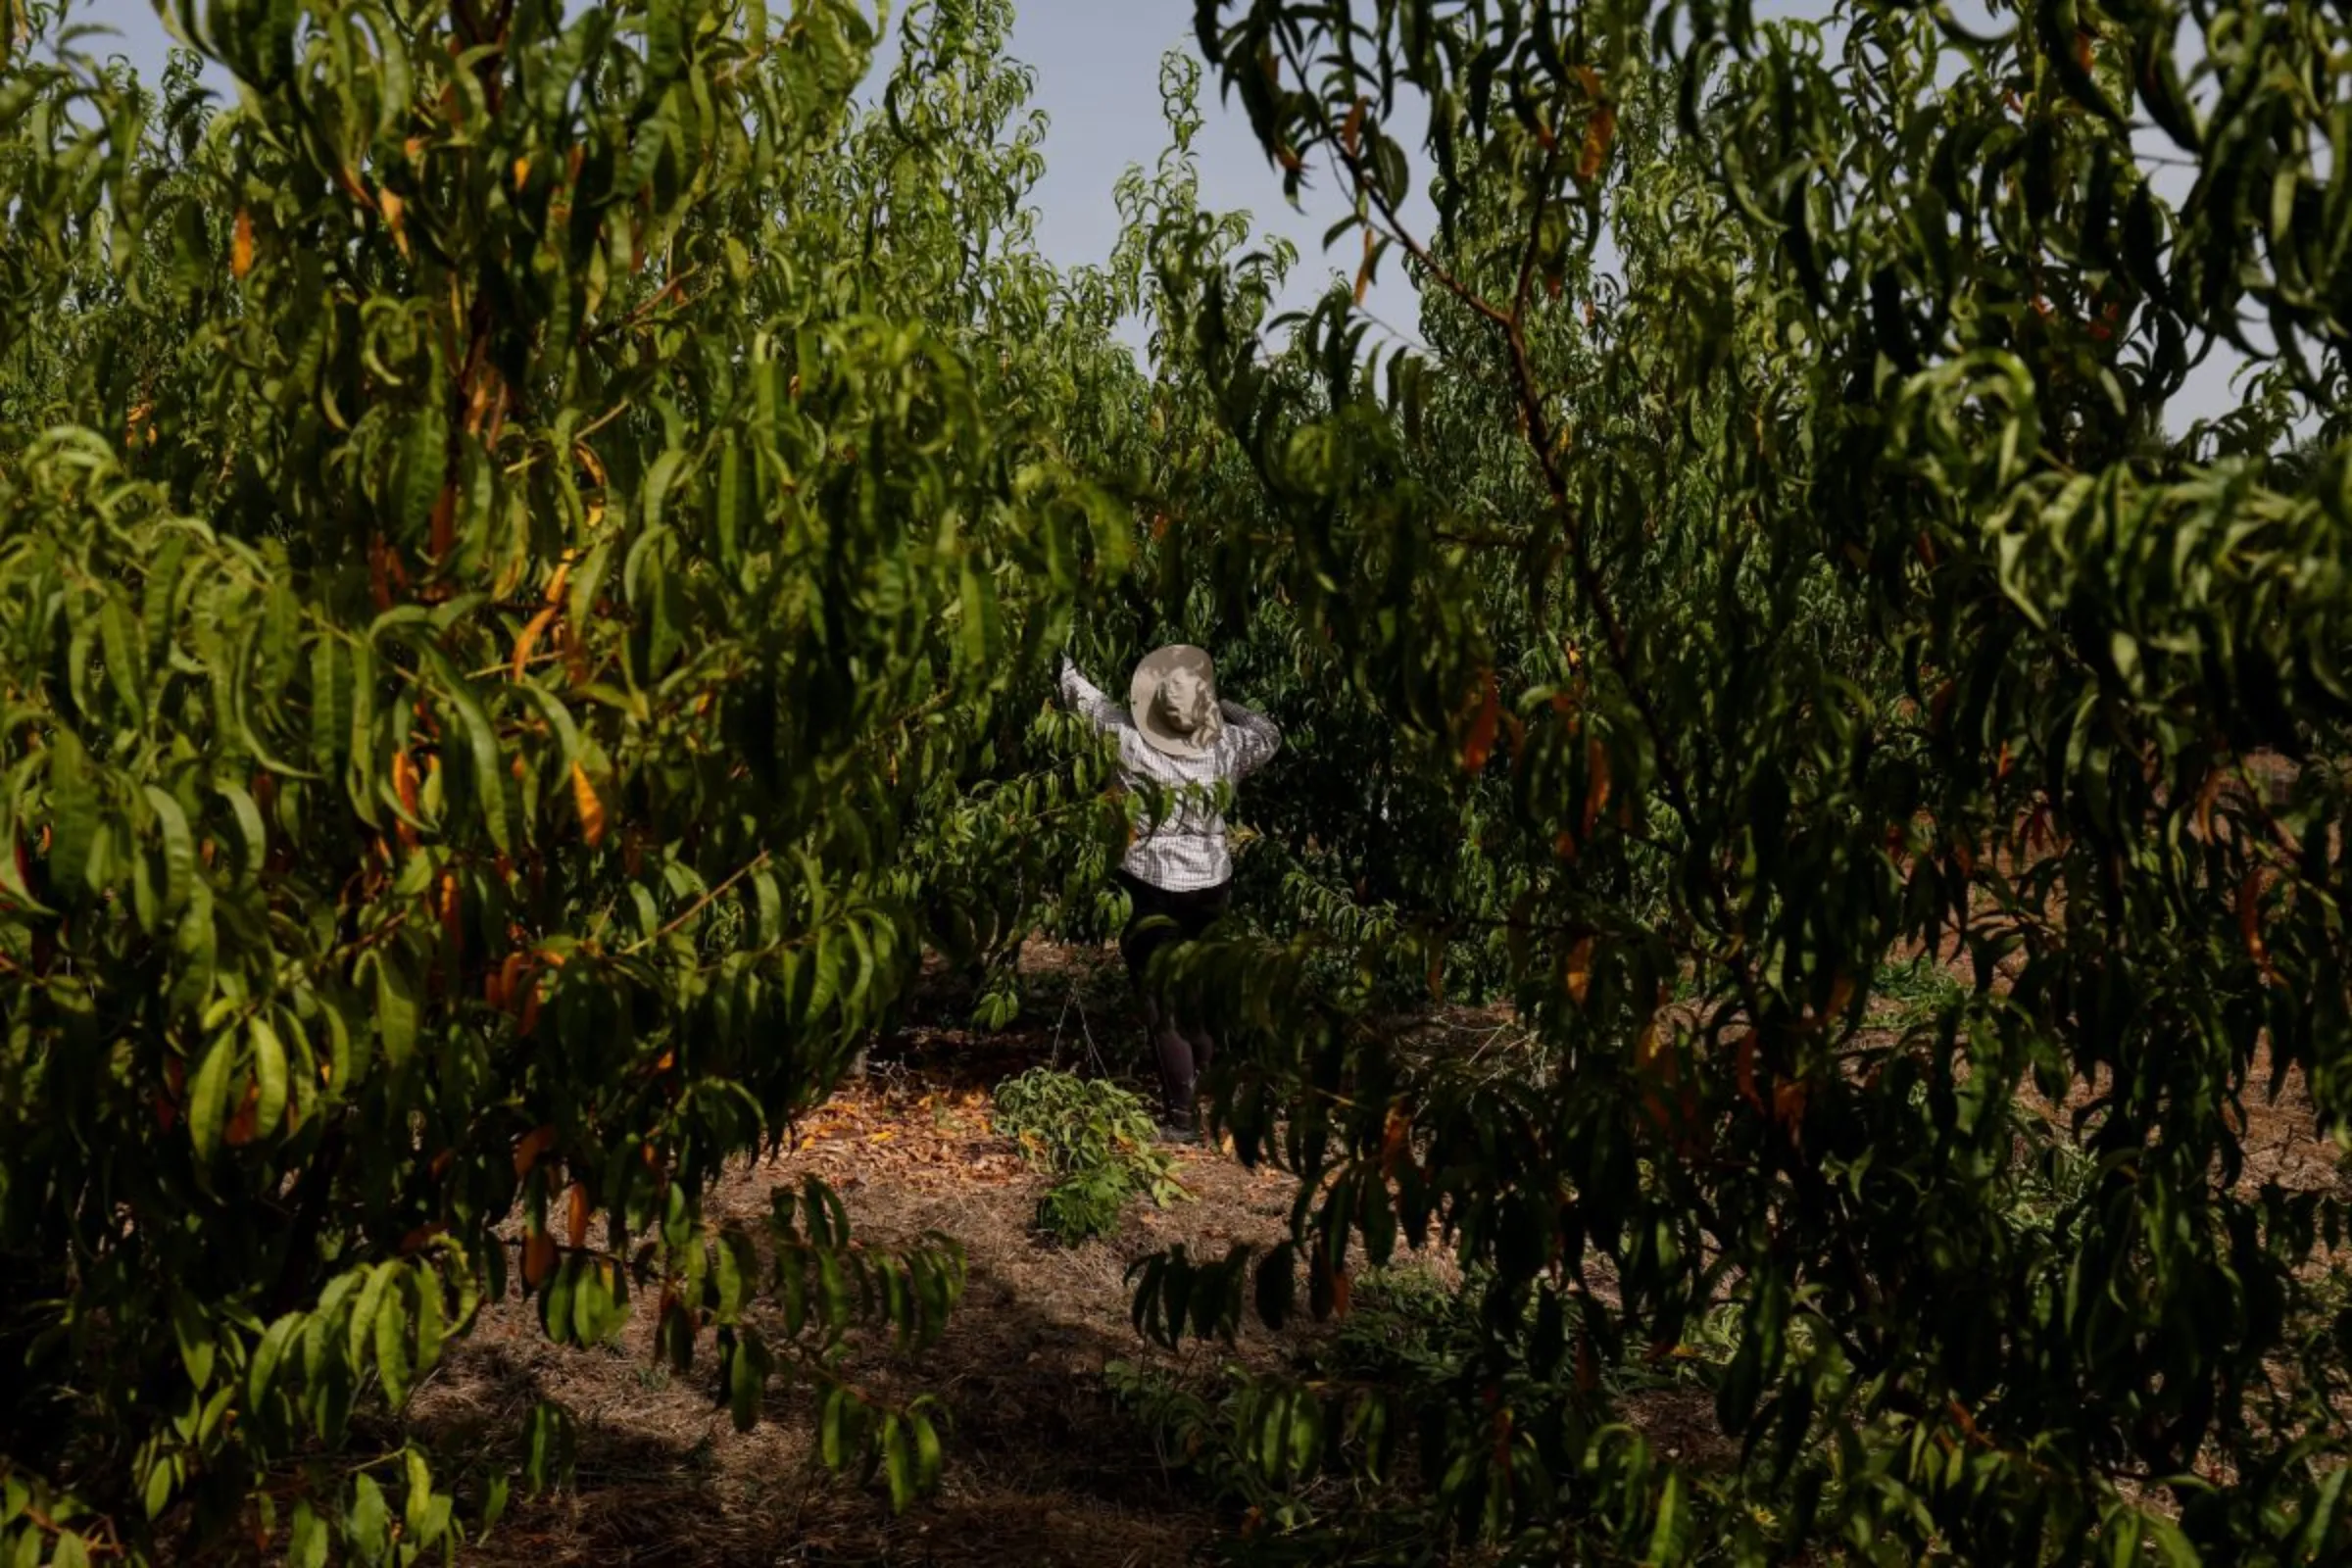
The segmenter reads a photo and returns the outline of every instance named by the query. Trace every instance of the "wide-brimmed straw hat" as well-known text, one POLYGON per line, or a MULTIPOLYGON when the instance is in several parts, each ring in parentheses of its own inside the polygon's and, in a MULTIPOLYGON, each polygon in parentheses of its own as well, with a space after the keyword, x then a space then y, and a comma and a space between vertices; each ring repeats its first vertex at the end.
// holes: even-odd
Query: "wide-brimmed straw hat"
POLYGON ((1133 720, 1146 742, 1164 754, 1180 758, 1199 758, 1212 751, 1222 726, 1216 696, 1213 662, 1205 651, 1193 645, 1168 645, 1155 650, 1137 664, 1131 681, 1130 710, 1133 720), (1163 682, 1180 668, 1198 676, 1201 684, 1196 726, 1190 734, 1171 726, 1160 700, 1163 682))

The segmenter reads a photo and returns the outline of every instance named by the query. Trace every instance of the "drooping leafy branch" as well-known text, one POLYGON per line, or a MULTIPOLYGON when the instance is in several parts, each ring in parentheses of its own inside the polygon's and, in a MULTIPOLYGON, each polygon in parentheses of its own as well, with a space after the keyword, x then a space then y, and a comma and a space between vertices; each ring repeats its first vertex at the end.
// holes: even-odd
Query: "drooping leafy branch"
POLYGON ((1375 258, 1402 259, 1424 297, 1423 351, 1373 358, 1345 293, 1270 345, 1224 310, 1217 255, 1174 243, 1159 264, 1219 419, 1262 480, 1248 530, 1200 516, 1183 548, 1313 628, 1337 672, 1404 729, 1397 756, 1478 840, 1493 878, 1434 905, 1452 934, 1494 923, 1519 1013, 1542 1042, 1528 1074, 1499 1078, 1399 1048, 1313 979, 1317 949, 1396 950, 1416 925, 1371 921, 1201 956, 1204 992, 1239 995, 1257 1043, 1224 1103, 1240 1145, 1298 1170, 1294 1244, 1247 1269, 1169 1258, 1138 1311, 1172 1334, 1230 1330, 1252 1278, 1261 1315, 1287 1312, 1302 1260, 1317 1310, 1344 1308, 1348 1261, 1438 1237, 1484 1279, 1485 1347, 1439 1386, 1394 1393, 1393 1428, 1420 1423, 1432 1529, 1535 1561, 1570 1555, 1761 1560, 1831 1540, 1871 1560, 2123 1561, 2148 1549, 2318 1562, 2345 1544, 2343 1198, 2248 1173, 2244 1096, 2287 1088, 2328 1130, 2347 1121, 2343 854, 2347 523, 2329 269, 2343 21, 2319 6, 2036 6, 1977 38, 1938 9, 1854 3, 1823 23, 1754 23, 1743 6, 1203 3, 1200 41, 1293 184, 1329 178, 1375 258), (1713 1387, 1743 1462, 1701 1486, 1626 1435, 1592 1370, 1729 1311, 1740 1327, 1713 1387), (2230 417, 2168 435, 2166 404, 2217 338, 2253 356, 2252 394, 2230 417), (1919 953, 1962 964, 1974 986, 1898 1027, 1873 1007, 1877 976, 1919 953), (1424 234, 1403 218, 1418 158, 1441 219, 1424 234), (2159 132, 2193 175, 2177 200, 2155 175, 2159 132), (2093 1175, 2052 1187, 2051 1162, 2081 1158, 2093 1175))
MULTIPOLYGON (((0 1073, 0 1349, 8 1366, 0 1543, 35 1559, 258 1537, 314 1563, 335 1539, 360 1559, 409 1561, 473 1526, 421 1449, 384 1479, 335 1461, 357 1407, 400 1404, 485 1300, 521 1285, 558 1342, 605 1340, 641 1298, 678 1365, 717 1340, 719 1394, 749 1423, 775 1374, 814 1385, 826 1460, 877 1459, 901 1503, 939 1466, 930 1416, 870 1402, 839 1373, 840 1336, 861 1321, 926 1339, 960 1289, 959 1254, 941 1238, 887 1255, 853 1242, 837 1201, 813 1188, 764 1227, 707 1227, 703 1194, 822 1094, 907 979, 947 902, 999 925, 1001 888, 957 882, 931 827, 992 729, 995 699, 1065 619, 1082 581, 1125 550, 1124 516, 1063 452, 1043 413, 1114 359, 1101 315, 1063 318, 1019 212, 1036 161, 1000 4, 940 4, 910 17, 885 110, 852 104, 874 39, 865 14, 839 2, 388 3, 182 8, 182 34, 235 77, 235 103, 213 106, 184 58, 154 92, 100 65, 38 10, 0 89, 0 967, 7 979, 0 1073)), ((552 1416, 533 1428, 533 1477, 563 1446, 552 1416)))

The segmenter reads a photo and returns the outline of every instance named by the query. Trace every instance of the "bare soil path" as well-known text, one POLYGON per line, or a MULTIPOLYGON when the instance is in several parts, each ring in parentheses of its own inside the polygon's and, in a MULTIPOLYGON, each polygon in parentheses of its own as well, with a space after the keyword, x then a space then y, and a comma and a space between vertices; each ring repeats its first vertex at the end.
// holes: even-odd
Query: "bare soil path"
MULTIPOLYGON (((707 1355, 687 1377, 672 1376, 654 1356, 651 1313, 638 1312, 613 1345, 585 1351, 551 1345, 523 1301, 492 1306, 412 1406, 412 1421, 434 1434, 435 1446, 510 1443, 534 1399, 553 1396, 570 1407, 581 1427, 575 1487, 557 1497, 519 1504, 464 1558, 479 1564, 993 1564, 1070 1568, 1178 1564, 1220 1524, 1212 1502, 1156 1452, 1150 1433, 1113 1403, 1100 1373, 1111 1358, 1210 1369, 1220 1351, 1157 1352, 1131 1328, 1124 1274, 1131 1261, 1178 1242, 1218 1254, 1233 1241, 1280 1239, 1293 1187, 1279 1172, 1251 1172, 1214 1149, 1184 1152, 1178 1174, 1193 1199, 1162 1210, 1139 1200, 1115 1237, 1071 1250, 1039 1238, 1031 1219, 1043 1182, 991 1128, 990 1086, 1039 1062, 1133 1067, 1132 1027, 1090 955, 1049 955, 1067 974, 1026 966, 1042 1017, 988 1037, 952 1023, 958 997, 932 997, 902 1036, 797 1129, 790 1152, 741 1168, 713 1197, 712 1215, 765 1213, 771 1190, 814 1172, 842 1195, 859 1238, 884 1247, 943 1230, 966 1250, 968 1289, 940 1344, 912 1358, 861 1341, 851 1362, 858 1382, 887 1396, 932 1391, 953 1412, 941 1492, 894 1519, 878 1485, 864 1488, 814 1465, 809 1401, 777 1384, 759 1427, 738 1435, 718 1397, 707 1355)), ((1223 1359, 1271 1359, 1282 1348, 1260 1328, 1223 1359)))

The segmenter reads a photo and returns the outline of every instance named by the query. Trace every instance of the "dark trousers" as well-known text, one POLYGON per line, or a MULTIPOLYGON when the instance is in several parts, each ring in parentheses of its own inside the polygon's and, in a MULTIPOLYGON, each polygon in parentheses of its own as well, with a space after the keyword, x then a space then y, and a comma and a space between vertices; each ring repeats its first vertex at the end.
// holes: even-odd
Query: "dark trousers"
POLYGON ((1120 938, 1120 949, 1136 987, 1149 1037, 1160 1073, 1167 1118, 1188 1124, 1193 1117, 1198 1080, 1214 1056, 1214 1039, 1205 1024, 1150 982, 1149 966, 1154 954, 1167 945, 1197 939, 1230 907, 1231 881, 1199 890, 1171 891, 1155 887, 1122 870, 1117 875, 1132 899, 1133 913, 1120 938))

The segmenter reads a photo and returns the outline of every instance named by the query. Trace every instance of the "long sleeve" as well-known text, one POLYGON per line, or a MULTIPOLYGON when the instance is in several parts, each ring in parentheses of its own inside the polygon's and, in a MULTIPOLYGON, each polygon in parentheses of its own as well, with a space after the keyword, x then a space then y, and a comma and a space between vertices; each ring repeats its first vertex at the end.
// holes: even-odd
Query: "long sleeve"
POLYGON ((1274 756, 1280 749, 1282 737, 1279 729, 1267 716, 1230 701, 1220 701, 1219 708, 1226 721, 1225 737, 1220 749, 1225 752, 1225 765, 1228 776, 1237 780, 1255 770, 1274 756))
POLYGON ((1112 731, 1133 727, 1132 720, 1125 708, 1090 682, 1078 669, 1074 662, 1064 656, 1059 676, 1059 693, 1063 704, 1103 730, 1112 731))

